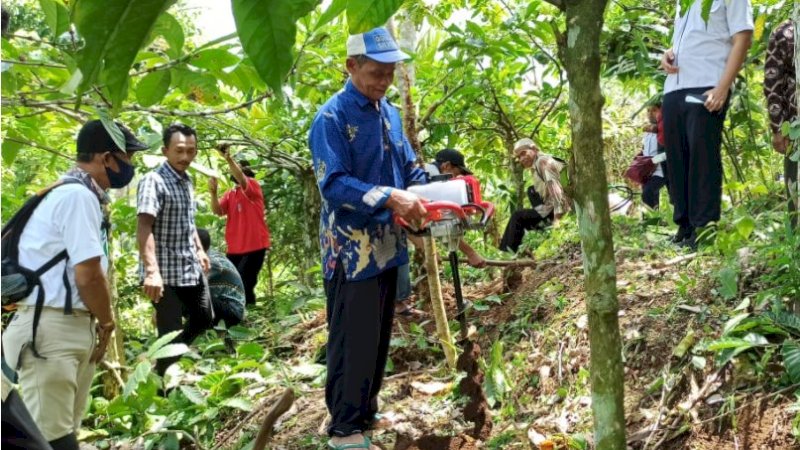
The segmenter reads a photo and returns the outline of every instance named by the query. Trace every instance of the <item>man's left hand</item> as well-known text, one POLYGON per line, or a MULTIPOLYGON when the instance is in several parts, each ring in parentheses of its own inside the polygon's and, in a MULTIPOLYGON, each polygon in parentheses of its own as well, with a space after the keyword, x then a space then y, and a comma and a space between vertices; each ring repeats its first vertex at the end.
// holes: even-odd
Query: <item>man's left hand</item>
POLYGON ((724 89, 718 86, 714 88, 705 92, 703 95, 707 96, 707 99, 704 105, 710 112, 720 111, 723 107, 728 97, 729 89, 724 89))
POLYGON ((111 340, 111 336, 115 328, 115 324, 113 321, 106 324, 102 324, 98 323, 96 326, 98 341, 94 350, 90 358, 90 362, 94 363, 98 363, 103 360, 108 344, 111 340))
POLYGON ((208 256, 205 252, 206 251, 199 250, 198 253, 198 258, 201 265, 201 267, 204 273, 207 274, 210 272, 210 260, 208 256))

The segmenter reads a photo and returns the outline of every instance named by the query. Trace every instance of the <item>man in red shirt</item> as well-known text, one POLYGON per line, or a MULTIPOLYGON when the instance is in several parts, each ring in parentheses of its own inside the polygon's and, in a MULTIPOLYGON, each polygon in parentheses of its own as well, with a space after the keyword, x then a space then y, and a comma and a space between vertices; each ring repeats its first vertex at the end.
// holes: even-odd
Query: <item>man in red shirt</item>
POLYGON ((227 245, 227 257, 236 266, 244 284, 247 305, 255 305, 254 289, 258 279, 258 275, 263 265, 266 252, 270 247, 270 236, 265 217, 265 210, 263 194, 259 183, 253 178, 254 174, 249 167, 238 165, 229 152, 229 144, 220 144, 218 148, 228 164, 236 186, 218 199, 217 190, 217 180, 213 178, 209 179, 209 189, 211 196, 211 208, 216 215, 227 217, 225 236, 227 245))

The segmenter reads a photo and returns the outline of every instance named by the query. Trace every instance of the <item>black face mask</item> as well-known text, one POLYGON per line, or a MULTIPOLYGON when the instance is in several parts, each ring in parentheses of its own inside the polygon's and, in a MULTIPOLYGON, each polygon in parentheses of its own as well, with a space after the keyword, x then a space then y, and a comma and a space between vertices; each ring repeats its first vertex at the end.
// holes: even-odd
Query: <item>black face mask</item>
POLYGON ((135 169, 133 165, 115 155, 111 155, 118 161, 119 172, 115 172, 107 166, 106 171, 111 188, 118 189, 127 186, 133 178, 135 173, 135 169))

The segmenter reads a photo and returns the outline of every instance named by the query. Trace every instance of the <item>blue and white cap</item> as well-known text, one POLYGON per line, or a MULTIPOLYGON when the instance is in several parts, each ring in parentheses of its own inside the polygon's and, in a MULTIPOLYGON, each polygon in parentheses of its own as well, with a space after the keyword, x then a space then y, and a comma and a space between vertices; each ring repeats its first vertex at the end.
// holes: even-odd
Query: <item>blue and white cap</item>
POLYGON ((385 27, 379 27, 367 32, 350 36, 347 42, 347 56, 364 55, 371 59, 381 63, 394 63, 405 60, 410 59, 410 56, 399 49, 396 43, 385 27))

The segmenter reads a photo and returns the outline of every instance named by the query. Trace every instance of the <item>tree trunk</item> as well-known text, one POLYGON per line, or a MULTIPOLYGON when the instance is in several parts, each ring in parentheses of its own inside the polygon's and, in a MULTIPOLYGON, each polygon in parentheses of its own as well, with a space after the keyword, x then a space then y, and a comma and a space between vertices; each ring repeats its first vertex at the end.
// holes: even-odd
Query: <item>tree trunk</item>
POLYGON ((600 91, 600 43, 604 12, 609 0, 574 0, 563 3, 566 14, 567 34, 559 44, 561 57, 565 66, 569 82, 569 106, 571 121, 574 171, 575 177, 574 198, 582 245, 586 296, 590 333, 590 365, 595 441, 596 448, 606 450, 626 450, 624 407, 624 380, 618 317, 618 303, 616 289, 616 274, 603 147, 601 112, 604 100, 600 91))
POLYGON ((303 201, 305 208, 304 222, 308 230, 313 230, 312 233, 303 233, 302 243, 303 253, 300 257, 298 279, 302 281, 305 286, 313 286, 317 278, 311 274, 310 269, 319 263, 319 250, 316 230, 319 229, 321 205, 321 199, 315 175, 310 167, 309 170, 302 173, 297 177, 303 187, 303 201))

